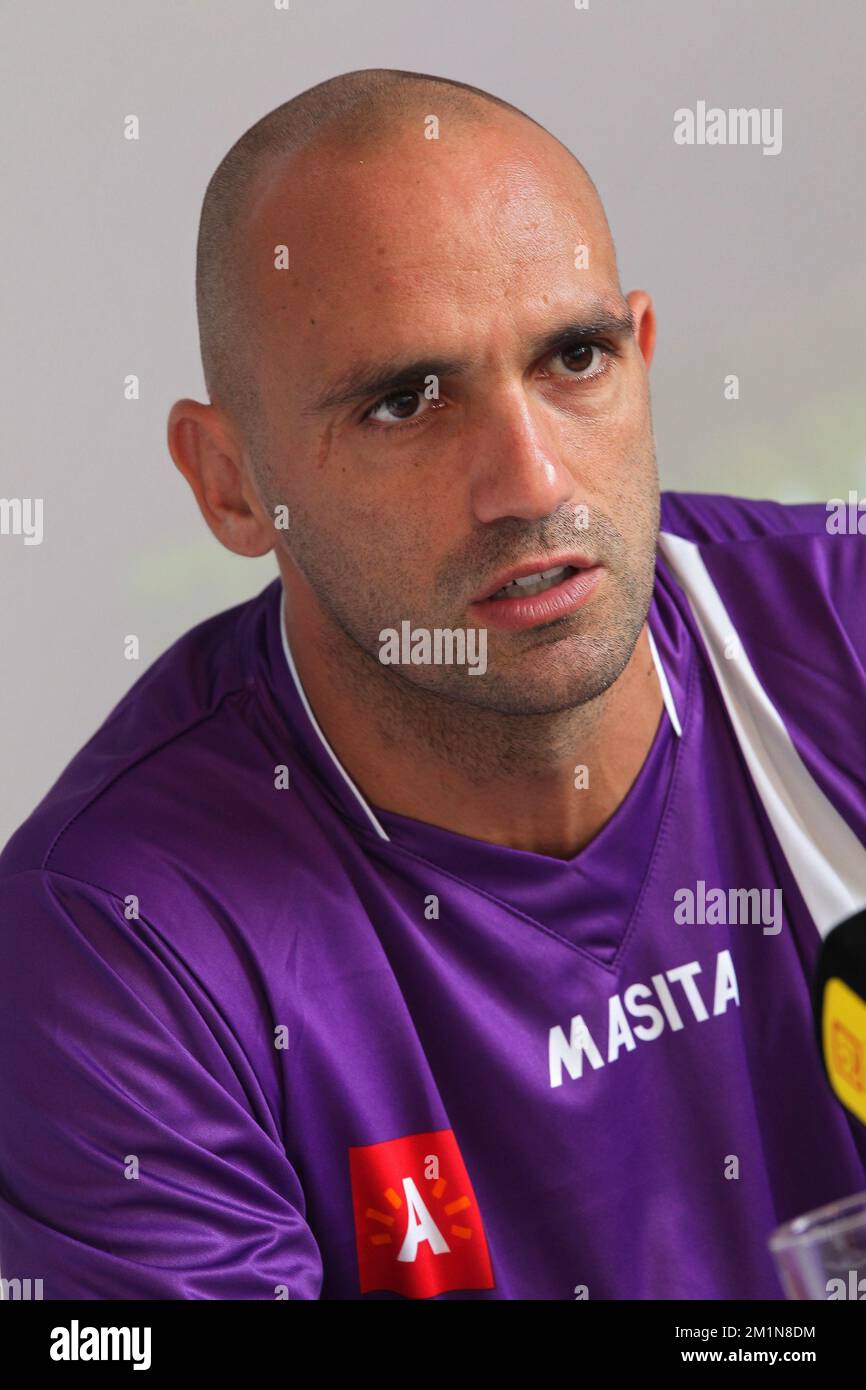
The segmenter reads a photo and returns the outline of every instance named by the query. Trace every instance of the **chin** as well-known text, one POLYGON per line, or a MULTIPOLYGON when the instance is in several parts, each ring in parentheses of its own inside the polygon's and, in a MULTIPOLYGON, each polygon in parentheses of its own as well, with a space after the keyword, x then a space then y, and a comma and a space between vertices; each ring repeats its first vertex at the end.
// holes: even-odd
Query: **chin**
MULTIPOLYGON (((627 667, 637 639, 612 643, 609 639, 582 634, 573 640, 536 646, 528 654, 529 668, 519 683, 512 678, 505 683, 512 688, 515 701, 522 703, 526 713, 547 713, 574 708, 591 702, 613 686, 627 667)), ((490 671, 495 681, 497 672, 494 665, 490 671)))
POLYGON ((627 661, 605 661, 576 669, 572 662, 565 671, 558 660, 546 670, 543 656, 535 650, 530 668, 524 674, 511 669, 504 673, 491 666, 483 678, 461 680, 459 686, 439 691, 458 702, 506 715, 527 716, 551 715, 575 709, 596 699, 616 682, 627 661))

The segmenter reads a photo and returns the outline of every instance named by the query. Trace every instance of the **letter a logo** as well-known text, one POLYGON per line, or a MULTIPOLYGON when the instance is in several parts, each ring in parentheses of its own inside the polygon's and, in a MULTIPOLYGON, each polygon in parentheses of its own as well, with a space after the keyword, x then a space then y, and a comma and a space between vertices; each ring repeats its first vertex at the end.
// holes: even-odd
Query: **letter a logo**
POLYGON ((420 1241, 425 1240, 430 1242, 430 1247, 436 1254, 447 1253, 449 1248, 441 1232, 437 1226, 418 1191, 415 1183, 411 1177, 403 1177, 403 1187, 408 1213, 408 1227, 404 1241, 397 1258, 401 1261, 415 1261, 420 1241))
POLYGON ((406 1136, 376 1144, 349 1148, 349 1157, 361 1293, 388 1289, 411 1298, 428 1298, 445 1291, 494 1288, 494 1283, 484 1230, 472 1187, 452 1129, 406 1136))

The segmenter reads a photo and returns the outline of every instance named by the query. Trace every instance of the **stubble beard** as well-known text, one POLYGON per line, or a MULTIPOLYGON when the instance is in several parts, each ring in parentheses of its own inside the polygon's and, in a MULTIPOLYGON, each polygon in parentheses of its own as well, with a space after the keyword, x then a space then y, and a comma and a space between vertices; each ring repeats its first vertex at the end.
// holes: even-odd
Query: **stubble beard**
MULTIPOLYGON (((519 660, 497 659, 497 639, 502 653, 501 633, 488 634, 488 670, 473 676, 465 666, 384 666, 379 659, 379 633, 411 616, 407 610, 389 622, 380 615, 394 609, 393 597, 411 567, 397 557, 394 580, 383 585, 375 563, 342 564, 336 536, 305 543, 316 532, 305 526, 303 515, 293 511, 291 533, 278 533, 283 547, 313 593, 321 618, 315 625, 315 646, 332 679, 350 694, 360 722, 368 722, 384 750, 424 749, 476 786, 539 771, 567 757, 592 737, 602 713, 604 698, 628 665, 643 625, 652 595, 658 524, 658 490, 641 500, 645 513, 639 531, 643 538, 635 555, 608 521, 600 528, 614 557, 602 581, 603 589, 572 616, 519 635, 519 660), (359 572, 363 583, 376 574, 376 593, 365 588, 360 605, 356 601, 359 572)), ((412 618, 412 627, 455 627, 450 621, 412 618)), ((563 544, 561 534, 541 537, 543 545, 563 544)))

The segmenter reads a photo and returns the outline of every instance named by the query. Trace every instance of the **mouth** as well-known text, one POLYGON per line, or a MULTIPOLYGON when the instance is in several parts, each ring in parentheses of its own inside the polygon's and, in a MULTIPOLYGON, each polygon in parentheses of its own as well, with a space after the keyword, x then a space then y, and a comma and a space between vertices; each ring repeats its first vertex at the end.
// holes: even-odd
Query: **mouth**
POLYGON ((591 597, 603 576, 603 567, 584 556, 559 557, 555 563, 530 561, 501 575, 480 595, 471 602, 470 609, 475 619, 490 626, 514 629, 552 622, 570 615, 591 597))
POLYGON ((513 579, 502 586, 488 597, 497 601, 504 598, 532 597, 560 584, 566 577, 577 572, 577 568, 566 564, 513 579))

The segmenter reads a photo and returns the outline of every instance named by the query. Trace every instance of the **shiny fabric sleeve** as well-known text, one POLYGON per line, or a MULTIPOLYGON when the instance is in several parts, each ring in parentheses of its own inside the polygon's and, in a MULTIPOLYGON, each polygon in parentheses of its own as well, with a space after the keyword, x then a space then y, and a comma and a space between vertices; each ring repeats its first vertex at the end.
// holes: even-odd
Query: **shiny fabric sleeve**
POLYGON ((142 917, 129 921, 124 900, 64 875, 34 868, 0 880, 0 1273, 5 1278, 42 1279, 45 1299, 316 1299, 323 1281, 320 1252, 304 1216, 304 1195, 283 1143, 272 1095, 234 1031, 226 1005, 175 953, 166 923, 160 933, 142 917))

